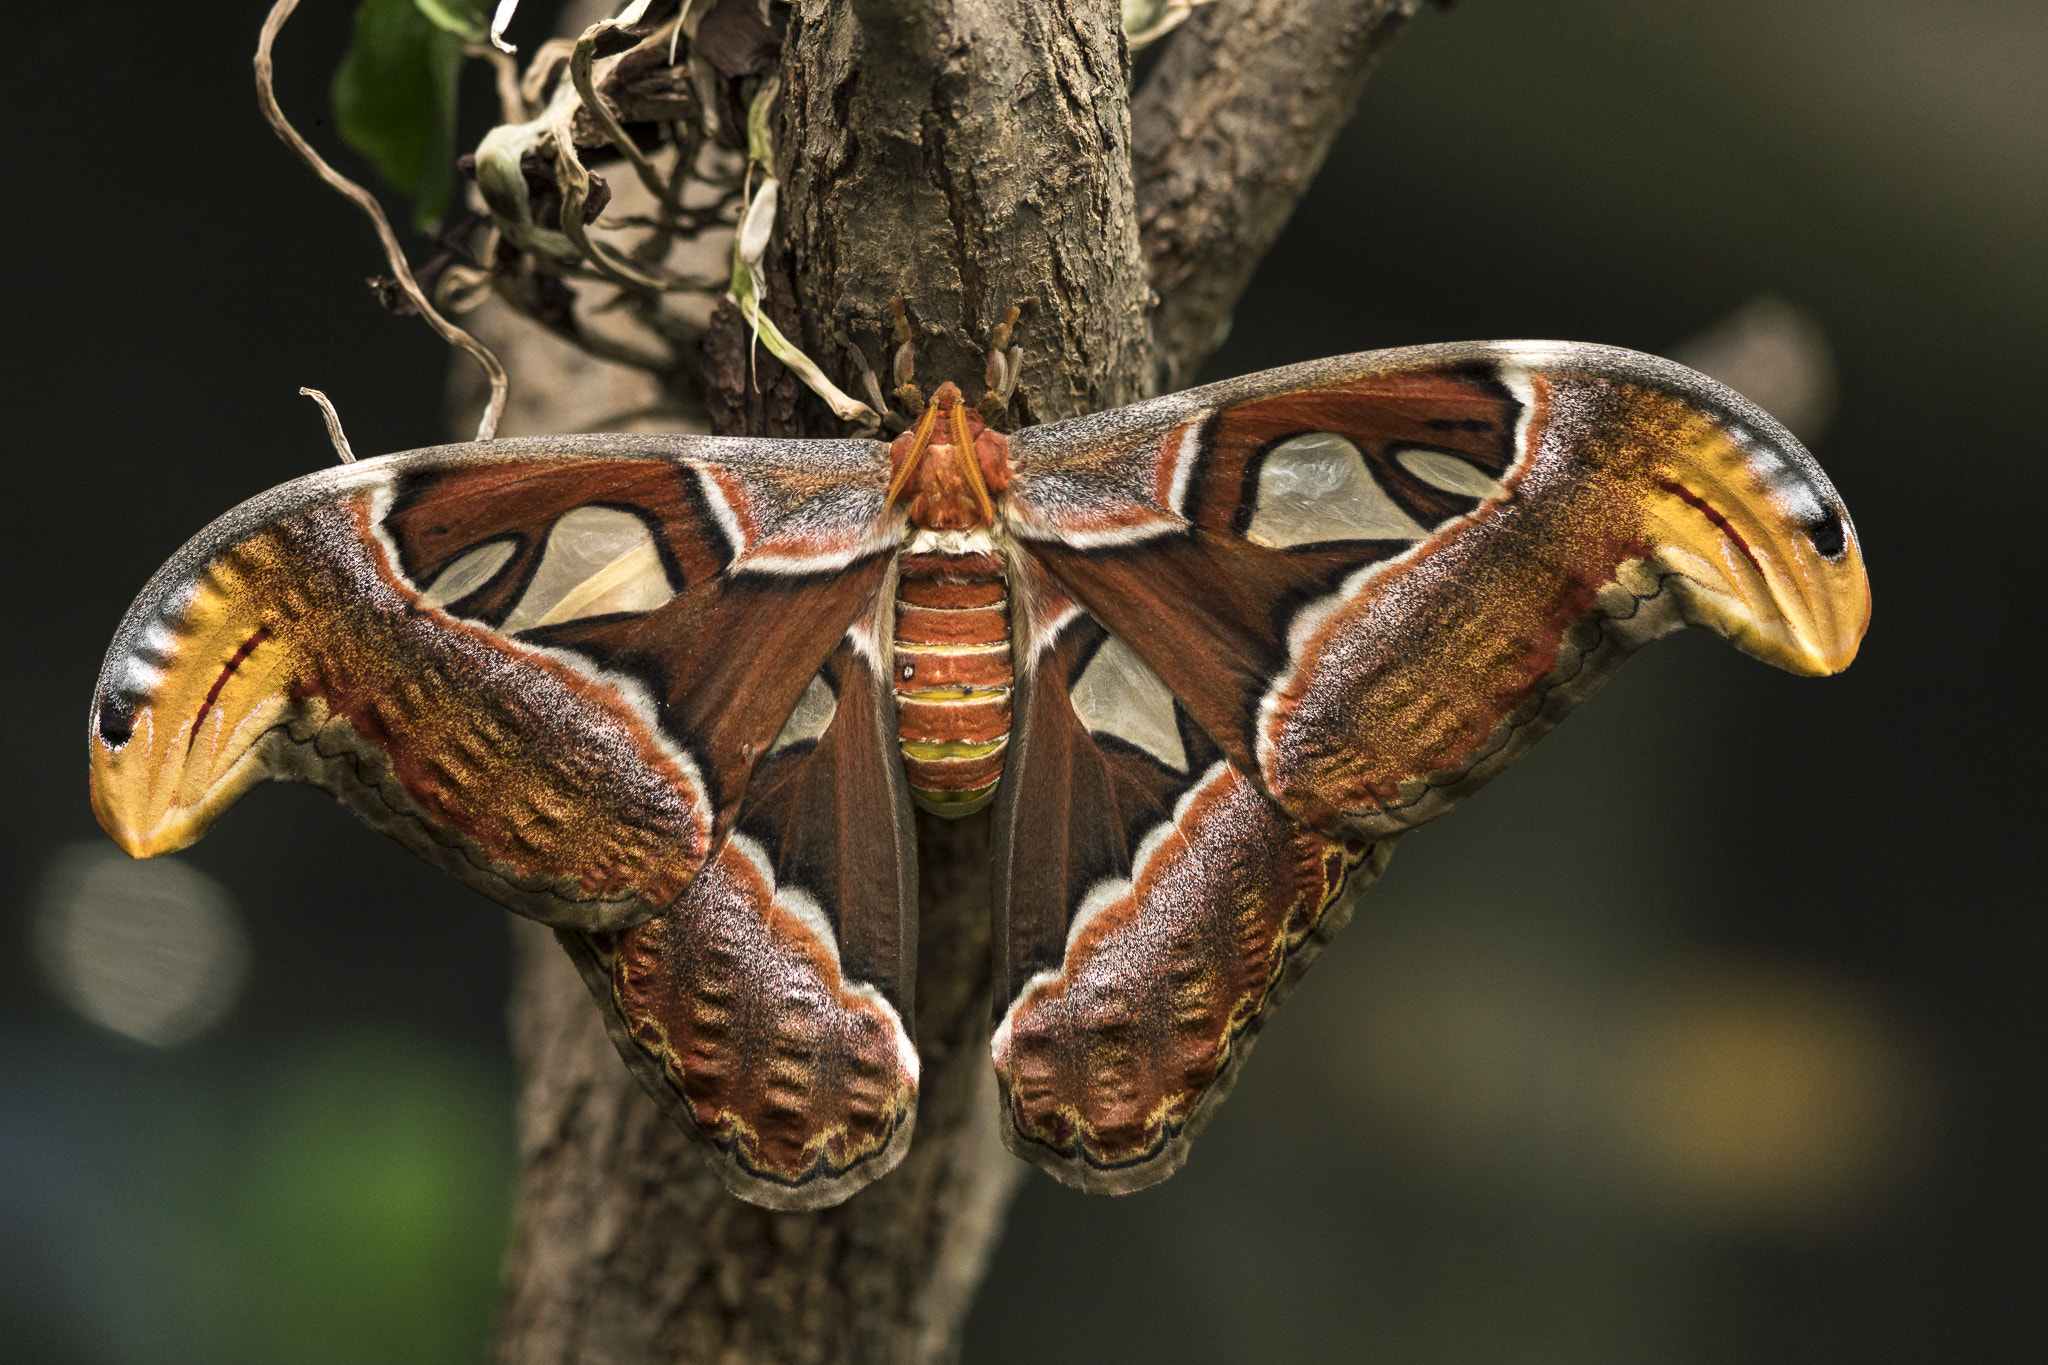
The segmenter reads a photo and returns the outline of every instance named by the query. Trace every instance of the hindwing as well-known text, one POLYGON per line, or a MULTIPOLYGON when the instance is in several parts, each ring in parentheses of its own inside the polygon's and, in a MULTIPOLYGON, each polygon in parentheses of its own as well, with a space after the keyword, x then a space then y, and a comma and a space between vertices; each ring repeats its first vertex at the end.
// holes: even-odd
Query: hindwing
POLYGON ((893 749, 894 723, 878 651, 877 599, 820 670, 768 755, 758 764, 735 829, 680 899, 650 921, 615 933, 560 933, 604 1010, 614 1041, 649 1093, 686 1127, 704 1135, 720 1156, 720 1172, 737 1194, 773 1208, 806 1209, 834 1204, 896 1165, 909 1145, 920 1068, 908 1025, 915 996, 916 856, 908 787, 893 749))
POLYGON ((1020 722, 997 808, 995 867, 997 1023, 993 1048, 1011 1150, 1083 1189, 1121 1193, 1163 1180, 1183 1163, 1188 1142, 1225 1095, 1264 1018, 1350 913, 1341 893, 1376 876, 1385 856, 1369 844, 1328 839, 1294 820, 1244 777, 1130 646, 1040 578, 1029 595, 1035 609, 1020 677, 1020 722))

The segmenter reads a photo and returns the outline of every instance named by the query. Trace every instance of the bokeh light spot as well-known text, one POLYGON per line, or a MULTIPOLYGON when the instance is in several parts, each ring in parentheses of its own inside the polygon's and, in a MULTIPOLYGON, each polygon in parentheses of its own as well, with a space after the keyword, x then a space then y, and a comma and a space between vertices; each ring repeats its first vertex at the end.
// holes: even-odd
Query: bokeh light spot
POLYGON ((37 954, 43 971, 56 992, 86 1018, 111 1031, 152 1046, 171 1047, 195 1039, 221 1021, 232 1007, 249 969, 249 941, 231 897, 215 880, 173 858, 137 861, 102 843, 64 845, 53 853, 38 890, 34 926, 37 954))
POLYGON ((1686 953, 1588 971, 1584 964, 1469 934, 1420 932, 1405 941, 1387 939, 1359 1008, 1363 1025, 1333 1053, 1339 1086, 1361 1105, 1360 1122, 1402 1162, 1468 1179, 1479 1175, 1509 1187, 1554 1183, 1560 1170, 1590 1198, 1705 1229, 1800 1234, 1852 1222, 1882 1206, 1926 1157, 1936 1111, 1927 1062, 1909 1035, 1866 991, 1786 964, 1686 953))
POLYGON ((1706 330, 1671 349, 1671 356, 1736 390, 1776 418, 1804 442, 1813 442, 1826 429, 1834 413, 1837 386, 1835 357, 1820 323, 1813 316, 1774 296, 1762 294, 1706 330))
POLYGON ((1614 1130, 1635 1185, 1646 1198, 1697 1220, 1782 1228, 1813 1220, 1828 1221, 1870 1200, 1916 1145, 1926 1098, 1915 1059, 1871 1002, 1844 986, 1779 966, 1714 962, 1683 971, 1647 992, 1618 1065, 1614 1130))

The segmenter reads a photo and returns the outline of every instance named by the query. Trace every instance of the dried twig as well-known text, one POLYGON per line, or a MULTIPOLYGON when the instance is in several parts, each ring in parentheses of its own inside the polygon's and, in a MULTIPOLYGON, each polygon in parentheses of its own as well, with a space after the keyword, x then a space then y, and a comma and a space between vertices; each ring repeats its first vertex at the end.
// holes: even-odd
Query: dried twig
POLYGON ((339 173, 314 150, 285 117, 275 97, 272 49, 278 32, 297 6, 298 0, 277 0, 263 24, 254 61, 255 78, 262 112, 278 135, 329 185, 350 199, 373 221, 396 281, 416 308, 442 338, 472 356, 485 371, 492 390, 477 429, 476 440, 492 439, 505 404, 508 384, 505 369, 492 352, 468 332, 452 324, 436 310, 416 281, 402 248, 378 200, 363 187, 339 173))
MULTIPOLYGON (((642 182, 658 203, 665 206, 670 202, 671 188, 658 169, 623 128, 607 101, 595 88, 593 77, 596 37, 601 29, 617 24, 617 20, 608 20, 592 26, 580 36, 572 53, 569 74, 583 105, 618 152, 634 166, 642 182)), ((666 42, 678 29, 679 20, 672 19, 642 43, 666 42)))
POLYGON ((463 55, 492 63, 502 121, 509 123, 523 122, 532 117, 521 89, 520 75, 517 64, 512 55, 491 44, 465 44, 462 49, 463 55))
POLYGON ((310 387, 301 387, 299 393, 314 400, 322 412, 331 442, 341 463, 352 464, 356 460, 335 407, 324 392, 310 387))

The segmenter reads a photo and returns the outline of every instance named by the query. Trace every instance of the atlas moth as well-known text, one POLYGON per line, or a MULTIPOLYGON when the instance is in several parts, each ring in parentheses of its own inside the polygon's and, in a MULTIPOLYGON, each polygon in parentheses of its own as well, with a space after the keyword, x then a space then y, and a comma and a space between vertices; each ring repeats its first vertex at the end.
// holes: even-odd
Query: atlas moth
POLYGON ((827 1207, 890 1170, 911 1141, 920 1070, 911 1030, 918 900, 915 808, 948 817, 992 809, 993 1060, 1009 1148, 1080 1189, 1123 1193, 1167 1178, 1230 1087, 1254 1037, 1410 829, 1448 809, 1522 753, 1641 644, 1691 623, 1796 674, 1831 674, 1851 662, 1869 618, 1869 588, 1848 512, 1796 439, 1745 400, 1679 364, 1608 347, 1543 341, 1433 345, 1317 360, 1008 434, 994 428, 1018 361, 997 342, 982 410, 948 383, 927 401, 898 370, 923 415, 894 442, 591 434, 445 445, 324 469, 262 494, 214 521, 155 575, 118 628, 89 721, 93 804, 106 830, 137 857, 180 850, 266 777, 324 786, 368 822, 507 908, 553 926, 590 987, 624 1062, 744 1199, 782 1210, 827 1207))

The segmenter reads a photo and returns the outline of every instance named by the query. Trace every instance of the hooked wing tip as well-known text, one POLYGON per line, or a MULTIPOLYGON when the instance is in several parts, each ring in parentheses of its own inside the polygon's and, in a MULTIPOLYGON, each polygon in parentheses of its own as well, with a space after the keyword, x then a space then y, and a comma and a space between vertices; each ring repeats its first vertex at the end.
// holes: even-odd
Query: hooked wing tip
POLYGON ((177 851, 196 841, 226 807, 270 773, 261 740, 289 707, 290 646, 275 636, 253 605, 233 594, 195 588, 158 601, 139 601, 109 652, 90 719, 88 740, 93 808, 106 832, 133 857, 153 857, 177 851))
POLYGON ((1721 634, 1747 653, 1794 673, 1813 676, 1837 673, 1854 660, 1870 619, 1871 595, 1858 538, 1841 496, 1802 444, 1771 416, 1711 379, 1676 363, 1606 348, 1520 343, 1506 348, 1509 362, 1538 370, 1561 399, 1550 406, 1564 438, 1587 448, 1590 464, 1628 487, 1650 562, 1677 579, 1687 620, 1721 634))
POLYGON ((130 856, 146 859, 176 852, 196 842, 224 809, 268 773, 251 743, 227 752, 216 734, 203 743, 185 727, 183 736, 163 736, 156 720, 157 707, 136 706, 119 699, 103 698, 96 710, 90 743, 90 794, 95 815, 109 836, 130 856))

